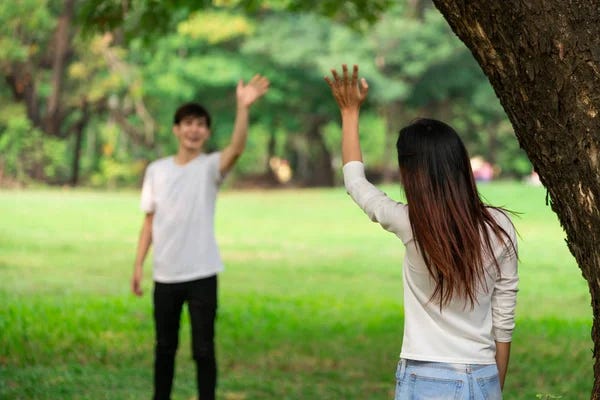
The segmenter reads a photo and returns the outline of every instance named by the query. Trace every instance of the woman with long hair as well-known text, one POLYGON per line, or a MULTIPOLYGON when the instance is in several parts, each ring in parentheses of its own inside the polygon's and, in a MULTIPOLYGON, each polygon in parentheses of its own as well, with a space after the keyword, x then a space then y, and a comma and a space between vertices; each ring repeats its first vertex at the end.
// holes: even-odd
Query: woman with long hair
POLYGON ((418 119, 400 131, 397 144, 400 179, 408 204, 396 202, 366 181, 359 140, 359 111, 368 94, 368 85, 364 78, 358 80, 358 66, 354 66, 351 76, 344 64, 341 74, 332 69, 332 76, 325 78, 340 109, 342 120, 342 149, 344 181, 348 193, 372 220, 397 236, 406 248, 403 270, 405 320, 401 354, 396 374, 396 400, 413 399, 501 399, 510 354, 518 280, 517 267, 517 246, 515 230, 505 210, 484 204, 479 197, 465 146, 455 131, 445 123, 431 119, 418 119))

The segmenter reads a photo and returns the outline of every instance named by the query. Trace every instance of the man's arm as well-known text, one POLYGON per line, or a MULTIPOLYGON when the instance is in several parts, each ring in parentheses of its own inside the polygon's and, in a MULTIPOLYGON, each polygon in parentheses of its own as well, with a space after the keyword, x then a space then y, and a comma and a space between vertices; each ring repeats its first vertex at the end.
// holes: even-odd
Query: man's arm
POLYGON ((500 342, 496 341, 496 353, 495 357, 498 370, 501 389, 503 389, 506 375, 509 361, 510 353, 511 342, 500 342))
POLYGON ((237 108, 232 137, 230 144, 222 151, 220 161, 220 170, 221 174, 228 172, 233 166, 244 150, 246 144, 249 122, 249 108, 256 100, 264 95, 268 89, 269 82, 266 78, 259 75, 255 75, 246 86, 240 79, 236 88, 237 108))
POLYGON ((358 74, 358 66, 354 64, 352 76, 349 76, 347 67, 344 63, 342 67, 343 72, 341 78, 338 74, 336 70, 331 70, 333 79, 326 77, 325 79, 329 86, 341 112, 342 124, 342 156, 343 164, 353 161, 362 161, 362 156, 359 139, 359 116, 360 108, 367 96, 368 92, 368 84, 363 77, 359 83, 358 74))
POLYGON ((149 249, 152 242, 152 231, 153 213, 147 213, 143 221, 143 222, 139 237, 133 274, 131 285, 132 292, 137 296, 142 296, 143 292, 141 288, 141 283, 143 276, 143 264, 149 249))

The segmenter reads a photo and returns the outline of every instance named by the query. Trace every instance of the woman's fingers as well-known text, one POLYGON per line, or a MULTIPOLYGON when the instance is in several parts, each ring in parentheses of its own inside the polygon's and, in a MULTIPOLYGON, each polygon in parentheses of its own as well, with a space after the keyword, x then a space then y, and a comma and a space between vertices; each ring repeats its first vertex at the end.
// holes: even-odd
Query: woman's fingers
POLYGON ((335 84, 340 84, 341 82, 341 80, 336 70, 334 69, 331 70, 334 80, 335 84))
POLYGON ((357 86, 358 78, 358 66, 355 64, 354 63, 352 77, 352 83, 351 81, 352 87, 356 87, 357 86))
POLYGON ((335 69, 331 69, 331 76, 324 77, 325 81, 331 89, 336 100, 340 105, 345 104, 351 104, 358 101, 358 104, 362 103, 365 99, 367 95, 369 87, 365 79, 358 76, 359 69, 358 65, 354 64, 350 75, 347 64, 343 64, 341 74, 335 69))
POLYGON ((348 76, 348 69, 346 64, 343 64, 342 66, 343 76, 343 80, 345 84, 349 81, 348 76))
POLYGON ((361 78, 360 82, 360 86, 361 94, 362 92, 365 96, 368 93, 369 87, 367 82, 365 78, 361 78))

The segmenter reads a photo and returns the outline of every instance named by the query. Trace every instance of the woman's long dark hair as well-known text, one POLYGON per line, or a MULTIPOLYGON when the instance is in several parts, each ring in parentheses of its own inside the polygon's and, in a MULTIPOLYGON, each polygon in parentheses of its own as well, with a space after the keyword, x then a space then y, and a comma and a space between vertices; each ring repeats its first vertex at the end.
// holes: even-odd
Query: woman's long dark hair
POLYGON ((492 259, 499 274, 501 269, 494 256, 492 234, 511 251, 515 251, 515 246, 507 232, 497 223, 487 206, 480 199, 474 179, 466 149, 458 135, 448 124, 432 119, 419 119, 400 131, 397 143, 398 158, 401 180, 406 196, 413 235, 431 276, 435 282, 435 288, 430 300, 437 300, 441 307, 448 304, 456 296, 464 299, 473 307, 477 301, 477 290, 480 285, 485 285, 486 261, 492 259))

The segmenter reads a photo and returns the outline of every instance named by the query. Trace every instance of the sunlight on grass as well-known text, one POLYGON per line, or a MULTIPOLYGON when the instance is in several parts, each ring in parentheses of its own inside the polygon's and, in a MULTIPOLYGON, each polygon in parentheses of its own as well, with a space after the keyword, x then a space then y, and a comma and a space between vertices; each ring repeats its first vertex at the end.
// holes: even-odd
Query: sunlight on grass
MULTIPOLYGON (((220 277, 220 303, 218 323, 219 397, 228 400, 278 399, 391 399, 394 391, 394 371, 401 345, 403 320, 401 268, 403 249, 399 240, 369 221, 342 189, 222 192, 217 209, 217 237, 227 269, 220 277)), ((64 190, 0 191, 0 399, 144 399, 150 395, 152 359, 151 280, 150 262, 146 266, 143 299, 134 298, 129 292, 129 279, 142 216, 138 206, 138 192, 130 191, 115 193, 64 190)), ((488 200, 523 214, 513 219, 519 232, 521 286, 518 299, 517 322, 505 397, 509 399, 535 399, 538 394, 550 394, 570 399, 588 399, 592 382, 591 308, 587 286, 565 244, 565 236, 550 208, 544 204, 544 189, 502 182, 480 187, 488 200)), ((190 400, 195 395, 193 364, 190 357, 189 323, 184 312, 174 400, 190 400)), ((384 187, 392 197, 400 198, 398 186, 384 187)))

